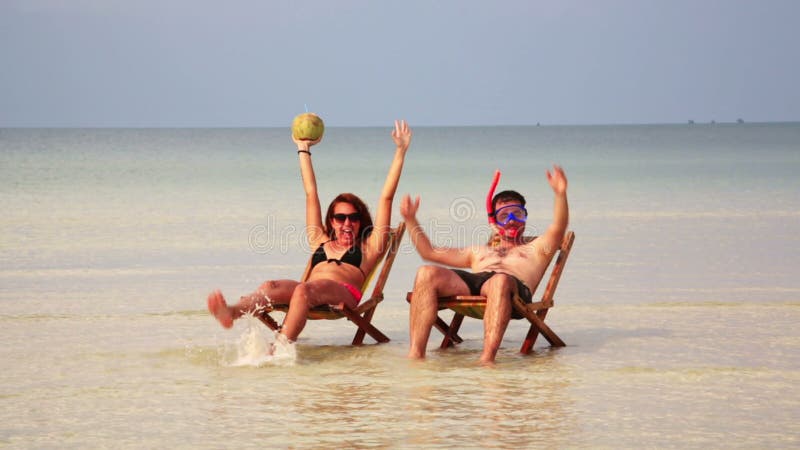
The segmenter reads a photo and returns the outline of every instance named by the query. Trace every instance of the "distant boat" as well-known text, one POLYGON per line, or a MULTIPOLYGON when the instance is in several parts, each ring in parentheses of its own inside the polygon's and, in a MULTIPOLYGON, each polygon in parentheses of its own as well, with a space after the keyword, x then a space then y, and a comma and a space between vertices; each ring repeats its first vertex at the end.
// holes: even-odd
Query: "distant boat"
POLYGON ((688 124, 690 124, 690 125, 695 123, 694 120, 690 120, 692 119, 688 120, 688 124))
POLYGON ((738 120, 737 118, 737 123, 739 124, 743 124, 744 122, 740 117, 738 120))

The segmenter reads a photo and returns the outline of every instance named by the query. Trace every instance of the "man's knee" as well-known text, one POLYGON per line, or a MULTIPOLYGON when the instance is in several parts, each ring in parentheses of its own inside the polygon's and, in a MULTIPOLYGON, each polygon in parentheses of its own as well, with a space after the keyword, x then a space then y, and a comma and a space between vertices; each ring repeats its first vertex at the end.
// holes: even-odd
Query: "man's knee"
POLYGON ((447 270, 440 267, 431 265, 425 265, 418 268, 415 280, 415 287, 422 287, 422 288, 435 286, 441 279, 442 270, 447 270))

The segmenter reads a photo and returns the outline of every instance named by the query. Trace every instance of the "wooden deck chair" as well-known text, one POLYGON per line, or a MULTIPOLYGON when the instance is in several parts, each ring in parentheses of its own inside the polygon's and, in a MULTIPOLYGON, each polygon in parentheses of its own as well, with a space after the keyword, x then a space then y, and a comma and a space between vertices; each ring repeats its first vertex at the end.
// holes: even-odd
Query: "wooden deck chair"
MULTIPOLYGON (((543 335, 550 344, 555 347, 562 347, 566 345, 550 327, 544 323, 548 311, 554 304, 554 294, 574 241, 574 232, 568 231, 565 235, 560 248, 555 256, 555 260, 547 286, 540 301, 526 304, 517 294, 513 299, 513 308, 515 312, 527 319, 530 323, 530 328, 520 350, 524 354, 528 354, 533 347, 539 334, 543 335)), ((486 296, 461 295, 439 298, 439 310, 450 309, 454 311, 454 315, 449 325, 438 315, 434 326, 445 335, 440 347, 444 349, 464 340, 457 334, 465 316, 483 320, 486 303, 486 296)), ((413 292, 409 292, 406 301, 410 302, 413 296, 413 292)))
MULTIPOLYGON (((379 343, 385 343, 391 340, 370 323, 378 304, 384 299, 383 289, 387 280, 405 230, 405 222, 400 222, 398 226, 390 231, 387 243, 373 270, 369 273, 361 287, 361 291, 366 293, 371 280, 380 267, 380 271, 373 288, 372 294, 367 300, 363 301, 354 309, 344 304, 332 305, 322 305, 312 308, 307 315, 310 320, 332 320, 346 318, 355 324, 358 328, 351 345, 361 345, 367 333, 379 343)), ((286 313, 289 308, 288 304, 281 305, 277 304, 270 309, 260 311, 256 316, 267 326, 274 331, 279 331, 281 327, 278 323, 269 313, 276 311, 286 313)), ((311 270, 311 261, 310 258, 301 280, 306 282, 311 270)))

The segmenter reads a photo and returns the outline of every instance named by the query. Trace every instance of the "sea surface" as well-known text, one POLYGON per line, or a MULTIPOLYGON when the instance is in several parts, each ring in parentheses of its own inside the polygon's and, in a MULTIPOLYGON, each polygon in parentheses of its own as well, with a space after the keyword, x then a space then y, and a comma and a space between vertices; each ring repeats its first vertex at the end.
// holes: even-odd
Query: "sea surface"
MULTIPOLYGON (((516 189, 528 197, 529 235, 543 231, 552 217, 553 197, 544 172, 555 163, 563 166, 569 180, 570 226, 577 238, 547 321, 568 345, 554 350, 541 338, 531 356, 516 353, 527 328, 522 321, 511 322, 495 367, 477 365, 482 343, 482 322, 466 319, 459 347, 440 352, 435 329, 425 362, 408 362, 408 307, 404 299, 421 261, 405 238, 373 322, 393 340, 383 345, 348 346, 355 327, 345 320, 309 322, 296 347, 296 360, 263 360, 258 353, 272 338, 264 326, 247 317, 226 331, 206 312, 206 295, 218 287, 230 300, 254 290, 264 279, 299 278, 310 252, 303 236, 304 198, 295 151, 287 129, 0 129, 0 448, 799 448, 800 436, 800 123, 426 128, 412 126, 414 132, 391 221, 398 223, 400 194, 421 195, 420 220, 438 245, 469 245, 486 237, 482 204, 495 169, 502 170, 501 189, 516 189)), ((323 206, 339 192, 353 191, 374 207, 394 151, 389 124, 384 128, 329 128, 322 143, 312 149, 323 206)))

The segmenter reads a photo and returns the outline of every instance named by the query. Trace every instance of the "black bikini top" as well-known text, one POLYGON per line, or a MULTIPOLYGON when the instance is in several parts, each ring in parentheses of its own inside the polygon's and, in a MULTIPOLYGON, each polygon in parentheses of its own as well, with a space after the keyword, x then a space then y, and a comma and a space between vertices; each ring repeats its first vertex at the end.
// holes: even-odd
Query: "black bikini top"
POLYGON ((360 266, 362 259, 362 251, 358 245, 352 247, 347 250, 340 259, 328 258, 324 248, 324 242, 316 250, 312 256, 311 265, 311 269, 321 262, 334 263, 340 265, 343 263, 351 265, 357 268, 364 274, 364 273, 360 266))

